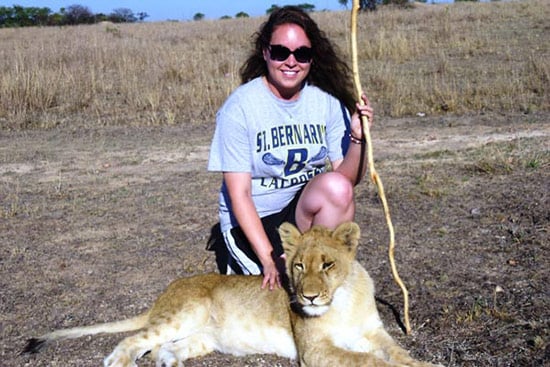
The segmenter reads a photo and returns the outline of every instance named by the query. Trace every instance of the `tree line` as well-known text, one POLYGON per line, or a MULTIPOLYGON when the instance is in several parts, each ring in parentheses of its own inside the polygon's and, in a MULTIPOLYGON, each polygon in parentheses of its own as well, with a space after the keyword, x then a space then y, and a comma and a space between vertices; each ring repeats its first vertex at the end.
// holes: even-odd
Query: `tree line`
POLYGON ((61 8, 58 12, 53 12, 49 7, 25 7, 17 5, 13 5, 12 7, 0 6, 0 27, 51 26, 71 25, 84 24, 92 24, 104 21, 108 21, 116 23, 131 23, 141 21, 148 17, 148 13, 142 12, 134 13, 131 9, 125 8, 118 8, 113 10, 110 14, 98 13, 93 13, 88 7, 81 5, 71 5, 65 8, 61 8))
MULTIPOLYGON (((145 12, 134 13, 131 9, 125 8, 118 8, 113 10, 110 14, 98 13, 93 13, 88 7, 76 4, 62 8, 57 12, 53 12, 49 7, 25 7, 17 5, 13 5, 12 7, 0 6, 0 28, 7 27, 48 26, 74 25, 81 24, 92 24, 104 21, 109 21, 115 23, 131 23, 144 21, 149 15, 145 12)), ((360 0, 360 10, 374 11, 378 5, 384 5, 391 4, 401 6, 408 4, 409 0, 360 0)), ((315 11, 315 5, 307 3, 296 5, 306 11, 315 11)), ((193 18, 195 20, 201 20, 206 16, 202 13, 196 13, 193 18)), ((280 6, 273 4, 270 8, 265 11, 268 15, 280 6)), ((351 2, 351 0, 337 0, 341 5, 347 7, 351 2)), ((248 17, 248 13, 240 12, 234 16, 238 18, 248 17)), ((477 0, 456 0, 459 1, 479 1, 477 0)), ((223 16, 222 19, 232 18, 229 16, 223 16)), ((414 0, 421 2, 427 2, 427 0, 414 0)))

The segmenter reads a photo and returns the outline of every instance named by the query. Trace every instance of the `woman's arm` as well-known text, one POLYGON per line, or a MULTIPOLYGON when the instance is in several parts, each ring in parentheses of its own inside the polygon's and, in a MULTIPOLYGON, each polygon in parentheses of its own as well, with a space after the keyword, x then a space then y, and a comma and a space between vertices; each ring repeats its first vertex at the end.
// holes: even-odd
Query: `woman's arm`
POLYGON ((269 285, 270 290, 276 286, 280 286, 280 278, 274 260, 272 256, 273 248, 266 234, 252 199, 251 190, 251 177, 250 173, 236 172, 224 172, 223 176, 231 202, 231 207, 239 225, 243 231, 251 245, 253 250, 258 257, 262 265, 264 278, 262 285, 262 289, 269 285))
POLYGON ((374 113, 367 96, 363 93, 362 97, 364 104, 356 103, 357 110, 353 113, 351 121, 351 133, 352 137, 345 137, 351 140, 350 141, 349 148, 344 158, 333 162, 331 162, 334 170, 344 175, 355 185, 359 183, 361 178, 365 175, 367 167, 366 156, 366 145, 365 145, 361 118, 365 115, 368 119, 370 127, 372 124, 374 113))

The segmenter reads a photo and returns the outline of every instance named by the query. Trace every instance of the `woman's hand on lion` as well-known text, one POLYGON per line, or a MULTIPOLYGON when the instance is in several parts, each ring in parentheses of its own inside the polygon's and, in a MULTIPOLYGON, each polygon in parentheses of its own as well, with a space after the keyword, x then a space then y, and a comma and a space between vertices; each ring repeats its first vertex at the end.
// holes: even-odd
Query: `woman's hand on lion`
POLYGON ((265 289, 267 286, 271 290, 281 287, 280 277, 279 272, 276 265, 274 261, 270 261, 269 263, 263 265, 263 276, 264 276, 261 289, 265 289))

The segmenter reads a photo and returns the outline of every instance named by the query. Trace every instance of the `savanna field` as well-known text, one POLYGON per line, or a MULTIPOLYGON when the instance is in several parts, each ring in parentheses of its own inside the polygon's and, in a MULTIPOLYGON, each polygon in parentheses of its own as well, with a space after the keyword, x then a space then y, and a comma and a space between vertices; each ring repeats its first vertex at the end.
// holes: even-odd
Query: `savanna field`
MULTIPOLYGON (((103 23, 89 26, 0 29, 0 364, 7 366, 98 366, 123 336, 101 336, 57 343, 37 355, 19 356, 26 339, 54 329, 114 320, 135 315, 146 309, 169 282, 177 277, 217 270, 214 253, 205 250, 211 227, 217 222, 217 193, 222 177, 205 169, 217 109, 239 82, 238 70, 249 50, 253 34, 265 18, 244 18, 214 21, 119 24, 103 23)), ((550 139, 550 0, 417 5, 404 9, 387 7, 360 15, 359 54, 362 84, 376 110, 373 143, 376 168, 384 183, 396 232, 396 262, 411 297, 412 336, 402 334, 402 296, 391 276, 387 258, 388 235, 376 189, 367 178, 357 186, 357 216, 363 234, 358 256, 377 284, 378 306, 389 332, 417 358, 450 366, 543 366, 550 363, 550 285, 550 201, 550 139)), ((185 366, 297 366, 296 362, 270 356, 234 357, 217 354, 187 362, 185 366)), ((349 60, 349 11, 312 14, 345 57, 349 60)), ((138 365, 153 366, 146 356, 138 365)))

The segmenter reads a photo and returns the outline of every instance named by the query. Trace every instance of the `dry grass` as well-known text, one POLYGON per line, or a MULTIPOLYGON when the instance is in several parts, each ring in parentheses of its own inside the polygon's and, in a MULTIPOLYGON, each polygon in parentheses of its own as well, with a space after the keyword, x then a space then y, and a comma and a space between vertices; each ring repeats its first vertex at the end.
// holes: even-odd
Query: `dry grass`
MULTIPOLYGON (((201 123, 213 120, 216 111, 227 96, 239 84, 238 69, 246 56, 252 36, 263 18, 179 23, 155 23, 46 28, 0 29, 0 128, 49 128, 54 126, 143 125, 201 123)), ((422 6, 412 9, 384 8, 375 13, 361 15, 359 43, 362 80, 380 115, 403 116, 419 113, 438 114, 447 113, 460 114, 479 111, 530 112, 549 109, 550 70, 547 61, 550 57, 547 16, 550 12, 550 0, 530 0, 520 2, 476 3, 422 6)), ((348 48, 348 12, 314 13, 321 26, 345 54, 348 48)))

